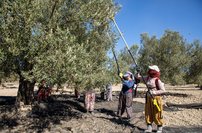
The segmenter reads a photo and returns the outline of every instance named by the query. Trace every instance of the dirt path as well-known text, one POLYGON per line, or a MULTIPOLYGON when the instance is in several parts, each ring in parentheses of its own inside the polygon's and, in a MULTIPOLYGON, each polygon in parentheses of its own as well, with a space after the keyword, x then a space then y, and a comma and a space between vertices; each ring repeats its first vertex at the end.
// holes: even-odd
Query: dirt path
MULTIPOLYGON (((143 86, 140 86, 138 98, 135 98, 133 104, 133 119, 129 122, 123 119, 122 120, 115 116, 116 113, 118 101, 117 93, 119 88, 117 87, 113 97, 114 101, 110 102, 107 102, 99 98, 99 94, 96 98, 95 110, 93 114, 86 113, 83 106, 83 102, 82 98, 78 101, 71 95, 67 94, 57 95, 52 95, 52 101, 48 103, 42 103, 38 104, 36 103, 31 106, 25 106, 21 108, 19 112, 15 113, 14 101, 15 103, 15 97, 14 93, 17 94, 17 89, 13 88, 9 91, 6 89, 0 89, 0 132, 4 133, 7 132, 18 132, 22 133, 25 132, 32 133, 36 132, 55 133, 116 133, 129 133, 131 132, 136 133, 143 132, 146 127, 144 120, 144 103, 143 86)), ((198 109, 189 108, 189 109, 180 107, 181 104, 202 103, 202 91, 195 88, 193 86, 189 87, 185 86, 181 87, 167 87, 168 94, 164 96, 164 102, 167 103, 172 103, 180 106, 168 106, 165 103, 164 109, 164 116, 165 122, 164 133, 202 133, 202 112, 200 108, 198 109)), ((154 124, 154 133, 156 128, 154 124)))

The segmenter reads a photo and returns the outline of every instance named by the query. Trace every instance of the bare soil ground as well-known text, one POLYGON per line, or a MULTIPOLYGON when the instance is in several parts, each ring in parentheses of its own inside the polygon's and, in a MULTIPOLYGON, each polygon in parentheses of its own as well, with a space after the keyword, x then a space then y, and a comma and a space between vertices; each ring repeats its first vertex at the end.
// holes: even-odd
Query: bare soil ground
MULTIPOLYGON (((120 90, 120 85, 113 86, 113 101, 108 102, 101 99, 99 93, 97 93, 96 98, 95 111, 91 114, 85 112, 83 101, 83 97, 77 101, 71 93, 70 94, 68 89, 64 89, 64 93, 60 94, 53 93, 49 102, 45 102, 39 103, 35 102, 29 106, 23 106, 19 109, 15 109, 15 98, 17 94, 17 83, 8 83, 0 87, 0 132, 5 133, 67 133, 135 133, 139 133, 143 132, 146 127, 144 119, 144 93, 146 90, 144 85, 140 85, 137 97, 133 99, 133 113, 134 115, 131 121, 127 121, 123 119, 119 119, 116 115, 117 108, 118 102, 118 93, 120 90)), ((164 111, 163 115, 165 120, 164 133, 202 133, 202 90, 200 90, 193 85, 179 86, 172 86, 166 85, 167 92, 163 98, 164 100, 164 111)), ((156 130, 156 126, 153 125, 154 129, 153 132, 157 131, 156 130)))

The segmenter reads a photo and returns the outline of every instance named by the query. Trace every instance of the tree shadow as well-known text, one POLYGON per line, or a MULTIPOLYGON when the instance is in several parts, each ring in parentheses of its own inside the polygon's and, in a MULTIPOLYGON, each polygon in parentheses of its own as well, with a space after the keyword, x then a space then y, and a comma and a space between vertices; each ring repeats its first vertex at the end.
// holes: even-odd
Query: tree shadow
POLYGON ((112 123, 126 127, 130 127, 131 128, 131 132, 138 133, 140 133, 144 131, 145 129, 142 128, 134 125, 135 124, 131 124, 129 120, 128 122, 127 119, 123 118, 122 119, 113 117, 114 118, 107 118, 100 116, 101 117, 96 117, 98 118, 105 119, 111 121, 112 123))
POLYGON ((0 96, 0 113, 1 111, 0 118, 0 130, 1 130, 5 127, 12 128, 18 125, 17 118, 14 117, 16 113, 17 110, 16 109, 15 103, 16 99, 16 97, 12 96, 0 96))
POLYGON ((8 116, 9 115, 3 115, 0 119, 0 130, 3 130, 5 128, 3 127, 12 128, 18 125, 20 123, 17 122, 17 118, 13 118, 8 116))
POLYGON ((178 93, 171 92, 167 92, 162 95, 166 96, 170 96, 181 97, 188 97, 189 95, 188 94, 178 93))
MULTIPOLYGON (((15 103, 16 97, 10 97, 4 96, 0 97, 0 112, 1 110, 0 119, 0 130, 8 129, 12 129, 17 126, 20 125, 25 125, 24 130, 30 132, 34 131, 39 132, 43 132, 46 128, 46 130, 50 128, 52 124, 53 125, 57 125, 61 124, 61 120, 68 121, 72 119, 78 119, 82 117, 82 113, 86 112, 85 108, 81 105, 80 101, 75 100, 71 95, 67 95, 61 94, 63 95, 55 96, 51 96, 51 100, 48 102, 43 102, 39 103, 35 101, 32 105, 32 108, 30 112, 30 110, 24 111, 22 111, 15 113, 15 103)), ((26 109, 26 105, 22 107, 26 109)))
POLYGON ((126 126, 133 128, 136 127, 124 118, 121 118, 123 119, 112 117, 114 118, 107 118, 102 116, 100 116, 96 118, 99 118, 109 120, 114 123, 119 125, 126 126))
MULTIPOLYGON (((142 112, 144 105, 144 104, 136 102, 133 102, 133 117, 131 118, 131 122, 127 120, 127 118, 125 117, 119 118, 116 114, 117 109, 115 112, 114 109, 115 109, 114 106, 118 106, 119 105, 114 105, 114 103, 110 103, 105 105, 105 108, 97 108, 96 110, 97 112, 112 116, 112 118, 108 118, 101 116, 96 117, 98 118, 105 119, 109 120, 115 124, 121 125, 122 126, 126 126, 132 128, 131 132, 140 133, 138 132, 143 132, 145 129, 138 126, 136 126, 133 124, 130 123, 135 120, 138 117, 134 114, 142 112), (108 108, 109 106, 110 108, 110 109, 108 108), (111 109, 112 107, 113 109, 111 109)), ((144 117, 144 116, 140 116, 142 120, 144 117)), ((140 119, 139 117, 138 119, 140 119)))
POLYGON ((163 111, 172 112, 176 111, 180 111, 180 109, 175 107, 168 107, 167 105, 163 105, 163 111))
POLYGON ((85 113, 86 111, 85 107, 84 106, 84 98, 82 95, 79 99, 75 98, 75 96, 67 94, 61 94, 63 95, 55 96, 55 99, 53 96, 54 102, 59 102, 68 104, 70 106, 76 110, 81 111, 79 112, 85 113))
POLYGON ((192 109, 201 109, 202 107, 202 103, 197 103, 183 104, 175 104, 168 102, 165 104, 169 107, 183 108, 192 109))
POLYGON ((0 96, 0 110, 1 114, 4 113, 10 113, 14 111, 16 111, 15 100, 16 102, 16 97, 12 96, 0 96))
MULTIPOLYGON (((169 96, 182 97, 187 97, 191 95, 181 93, 169 92, 164 92, 166 93, 162 94, 162 96, 169 96)), ((139 98, 144 98, 146 95, 145 96, 146 92, 138 92, 140 93, 136 93, 138 94, 134 97, 139 98)), ((192 89, 192 91, 193 91, 193 90, 192 89)))
POLYGON ((30 125, 32 126, 29 126, 28 130, 36 130, 39 132, 43 132, 45 128, 46 129, 49 129, 51 124, 56 125, 57 125, 61 124, 61 120, 70 121, 68 120, 74 119, 78 119, 82 117, 82 113, 85 112, 85 108, 77 101, 76 101, 73 99, 68 99, 72 96, 66 95, 63 95, 59 96, 53 96, 53 99, 49 102, 42 103, 36 104, 32 107, 32 111, 29 117, 34 119, 32 123, 30 125))
POLYGON ((0 106, 3 105, 14 105, 16 100, 16 97, 14 96, 0 96, 0 106))
POLYGON ((107 115, 114 116, 115 118, 116 114, 115 111, 104 108, 103 108, 94 109, 98 112, 103 113, 107 115))
POLYGON ((188 126, 179 126, 171 127, 168 126, 164 127, 163 131, 166 133, 201 133, 202 131, 202 127, 192 126, 186 127, 188 126))

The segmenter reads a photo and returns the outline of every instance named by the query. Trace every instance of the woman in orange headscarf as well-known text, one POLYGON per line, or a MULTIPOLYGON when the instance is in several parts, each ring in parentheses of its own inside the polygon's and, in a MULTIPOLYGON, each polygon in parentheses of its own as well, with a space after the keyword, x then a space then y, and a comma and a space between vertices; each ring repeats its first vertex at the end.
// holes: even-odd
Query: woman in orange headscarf
MULTIPOLYGON (((162 95, 165 91, 164 83, 160 80, 160 69, 155 65, 151 65, 150 67, 149 65, 148 76, 144 77, 143 77, 145 81, 148 88, 148 92, 146 94, 145 112, 145 118, 147 126, 147 130, 144 131, 147 132, 152 132, 152 123, 154 122, 157 126, 157 133, 162 133, 163 125, 163 120, 162 113, 163 107, 161 93, 162 95)), ((137 78, 141 79, 141 76, 138 74, 137 78)))

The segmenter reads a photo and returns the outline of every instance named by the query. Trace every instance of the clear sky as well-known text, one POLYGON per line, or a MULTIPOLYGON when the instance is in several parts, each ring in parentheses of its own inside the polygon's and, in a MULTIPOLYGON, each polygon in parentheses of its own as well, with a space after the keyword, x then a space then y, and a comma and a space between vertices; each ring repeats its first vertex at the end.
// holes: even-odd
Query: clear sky
MULTIPOLYGON (((127 42, 130 47, 133 44, 140 44, 140 34, 146 32, 151 36, 156 35, 158 39, 161 37, 166 29, 168 29, 179 32, 188 42, 193 42, 196 38, 202 42, 202 0, 115 0, 115 2, 119 3, 122 7, 115 17, 115 19, 127 42)), ((117 49, 121 49, 125 46, 123 41, 120 39, 117 45, 117 49)))

